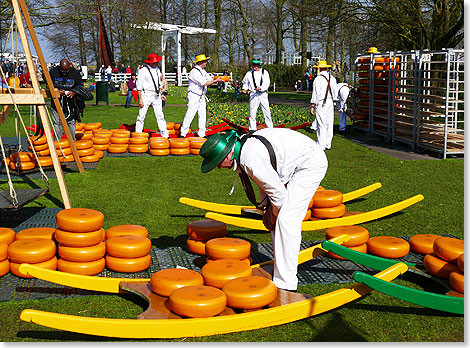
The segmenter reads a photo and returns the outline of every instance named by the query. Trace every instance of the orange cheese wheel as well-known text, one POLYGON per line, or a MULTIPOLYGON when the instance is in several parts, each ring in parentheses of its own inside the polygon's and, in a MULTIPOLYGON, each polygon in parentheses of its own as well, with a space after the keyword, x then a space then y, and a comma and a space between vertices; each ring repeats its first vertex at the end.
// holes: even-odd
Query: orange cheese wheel
POLYGON ((48 147, 47 149, 39 151, 37 151, 38 156, 42 157, 49 156, 50 154, 50 150, 48 147))
POLYGON ((166 125, 166 126, 168 130, 173 129, 174 129, 174 122, 168 122, 167 120, 166 125))
POLYGON ((30 228, 19 231, 16 235, 16 240, 19 240, 31 238, 43 238, 51 240, 53 240, 55 231, 57 229, 50 227, 37 227, 35 228, 30 228))
POLYGON ((106 138, 109 142, 109 138, 112 136, 112 132, 110 131, 100 131, 95 133, 94 132, 93 138, 106 138))
POLYGON ((112 144, 129 144, 129 142, 130 138, 124 137, 114 137, 114 136, 110 138, 111 145, 112 144))
POLYGON ((206 241, 210 239, 216 238, 225 237, 228 231, 228 226, 223 222, 212 220, 197 220, 189 223, 186 227, 187 234, 191 239, 198 240, 206 241))
MULTIPOLYGON (((239 261, 241 261, 244 262, 251 266, 252 261, 250 257, 247 258, 239 261)), ((218 260, 219 259, 215 259, 208 257, 206 257, 206 263, 208 263, 213 262, 218 260)))
POLYGON ((151 155, 156 156, 165 156, 170 154, 170 149, 168 148, 164 149, 150 149, 149 152, 151 155))
POLYGON ((311 209, 307 209, 306 215, 305 216, 303 220, 304 221, 310 220, 311 216, 312 216, 312 212, 311 209))
POLYGON ((241 260, 249 257, 251 252, 251 244, 247 241, 242 239, 236 238, 223 237, 221 238, 215 238, 211 239, 206 242, 206 255, 212 258, 217 259, 236 259, 241 260))
MULTIPOLYGON (((55 270, 57 269, 58 261, 56 257, 55 256, 50 259, 39 263, 29 263, 31 264, 37 267, 38 267, 51 270, 55 270)), ((34 277, 28 274, 22 273, 19 270, 19 268, 22 263, 10 262, 10 272, 14 275, 18 277, 25 278, 29 278, 27 279, 34 278, 34 277)))
POLYGON ((344 204, 340 204, 340 205, 332 207, 326 208, 318 208, 312 207, 312 215, 317 218, 323 219, 324 218, 338 218, 344 215, 346 211, 346 207, 344 204))
POLYGON ((72 149, 69 147, 65 148, 64 148, 56 150, 56 152, 59 157, 64 155, 67 156, 71 154, 72 154, 72 149))
MULTIPOLYGON (((41 145, 35 145, 34 148, 36 151, 42 151, 46 149, 48 149, 48 144, 46 143, 41 145)), ((31 146, 29 146, 28 147, 31 151, 31 146)))
POLYGON ((433 252, 433 245, 435 240, 440 237, 440 236, 432 234, 420 234, 412 236, 409 240, 411 251, 421 254, 429 254, 433 252))
POLYGON ((433 253, 438 257, 442 259, 456 264, 459 256, 464 253, 464 241, 460 239, 448 237, 439 237, 434 241, 433 248, 433 253))
POLYGON ((79 150, 91 148, 93 147, 93 142, 90 140, 82 140, 84 139, 73 142, 75 143, 75 146, 78 151, 79 150))
POLYGON ((182 123, 174 123, 174 129, 176 130, 180 130, 182 125, 182 123))
POLYGON ((60 229, 56 229, 54 236, 55 236, 56 241, 63 245, 74 247, 86 247, 90 246, 95 245, 102 241, 104 233, 104 229, 101 228, 95 231, 83 232, 71 232, 60 229))
POLYGON ((91 140, 92 136, 93 138, 93 133, 84 133, 84 135, 79 139, 83 141, 86 140, 91 140))
POLYGON ((103 226, 104 220, 104 215, 100 212, 96 210, 92 209, 84 208, 70 208, 61 210, 60 212, 56 214, 56 223, 60 229, 67 231, 76 232, 84 232, 95 231, 99 229, 103 226))
POLYGON ((227 297, 227 306, 235 308, 248 309, 252 309, 264 307, 275 300, 277 296, 278 290, 276 286, 272 281, 265 277, 255 276, 248 276, 231 280, 222 287, 222 290, 227 297))
POLYGON ((61 139, 58 141, 54 141, 55 150, 56 149, 64 149, 70 147, 70 145, 67 139, 61 139))
POLYGON ((149 139, 149 145, 158 144, 166 144, 168 148, 170 145, 169 139, 160 137, 153 137, 149 139))
POLYGON ((201 271, 202 277, 203 275, 205 285, 212 286, 217 288, 221 288, 230 280, 238 278, 252 275, 252 268, 245 262, 239 260, 233 259, 220 259, 215 261, 207 263, 202 267, 201 271))
POLYGON ((100 150, 95 148, 94 154, 97 154, 98 155, 100 159, 104 157, 104 152, 100 150))
POLYGON ((96 275, 103 271, 105 267, 105 260, 106 259, 102 258, 95 261, 85 262, 76 262, 68 261, 64 259, 58 259, 57 269, 63 272, 75 274, 86 275, 91 276, 96 275))
POLYGON ((83 130, 85 123, 78 122, 77 121, 75 125, 76 127, 76 131, 80 131, 83 130))
POLYGON ((93 129, 91 130, 94 135, 98 133, 99 132, 104 132, 108 131, 107 129, 99 128, 97 129, 93 129))
POLYGON ((106 232, 106 239, 109 239, 113 237, 125 235, 134 235, 141 236, 147 238, 148 236, 148 231, 144 226, 128 224, 124 224, 126 225, 117 225, 109 228, 106 232))
POLYGON ((0 277, 8 273, 10 269, 10 263, 8 259, 7 259, 3 261, 0 261, 0 277))
POLYGON ((440 278, 447 279, 449 278, 449 274, 454 271, 458 271, 458 267, 454 264, 436 257, 436 255, 432 254, 427 254, 424 258, 423 263, 426 270, 431 274, 440 278))
POLYGON ((137 258, 142 257, 150 253, 151 249, 151 242, 148 238, 140 236, 134 235, 120 235, 122 236, 117 236, 107 239, 106 245, 107 253, 112 256, 120 258, 137 258))
POLYGON ((42 145, 47 143, 47 139, 46 136, 42 135, 37 135, 39 136, 33 136, 28 139, 28 143, 35 145, 42 145))
POLYGON ((168 150, 168 155, 169 153, 169 144, 167 143, 162 142, 158 142, 156 143, 149 143, 149 145, 150 149, 159 150, 168 150))
POLYGON ((72 154, 64 156, 58 155, 59 157, 59 162, 63 163, 64 162, 74 162, 75 160, 74 156, 72 154))
POLYGON ((316 192, 313 198, 313 207, 318 208, 324 208, 335 207, 341 204, 343 200, 343 195, 341 192, 334 190, 321 190, 316 192))
POLYGON ((101 242, 95 245, 87 247, 71 247, 63 245, 58 245, 58 253, 61 258, 68 261, 77 262, 89 262, 98 260, 104 257, 106 253, 106 242, 101 242))
POLYGON ((182 149, 189 148, 190 144, 188 140, 186 139, 170 139, 170 148, 178 148, 182 149))
POLYGON ((144 153, 148 151, 149 147, 147 144, 136 144, 132 145, 129 145, 128 151, 132 153, 144 153))
POLYGON ((191 141, 190 144, 190 148, 193 149, 200 149, 205 142, 206 141, 191 141))
POLYGON ((16 152, 10 155, 10 160, 16 162, 17 162, 19 158, 20 163, 21 162, 30 162, 34 161, 35 157, 33 153, 31 152, 16 152))
POLYGON ((196 149, 190 148, 190 154, 195 155, 199 155, 200 153, 200 149, 196 149))
POLYGON ((187 246, 189 251, 194 254, 201 255, 205 255, 205 247, 206 241, 197 240, 191 239, 193 238, 188 238, 187 241, 187 246))
POLYGON ((12 243, 15 239, 15 231, 12 229, 4 227, 0 227, 0 243, 4 243, 8 245, 12 243))
POLYGON ((108 152, 113 153, 123 153, 127 151, 128 147, 128 145, 112 144, 110 144, 107 149, 108 152))
POLYGON ((149 136, 150 134, 146 132, 132 132, 131 135, 132 138, 149 138, 149 136))
POLYGON ((190 150, 188 146, 187 148, 170 148, 170 154, 173 155, 179 156, 180 155, 188 155, 190 154, 190 150))
POLYGON ((80 160, 84 163, 89 163, 98 162, 100 160, 100 156, 98 154, 94 154, 92 155, 80 157, 80 160))
POLYGON ((0 243, 0 261, 3 261, 7 259, 8 257, 8 245, 5 243, 0 243))
POLYGON ((110 138, 104 137, 92 137, 91 139, 94 145, 104 145, 109 144, 110 140, 110 138))
POLYGON ((130 137, 130 131, 123 130, 119 130, 112 133, 112 137, 119 138, 127 138, 128 141, 130 137))
POLYGON ((464 293, 464 274, 458 271, 451 271, 449 275, 449 282, 452 288, 458 291, 459 292, 464 293))
POLYGON ((9 167, 14 170, 20 169, 23 170, 30 170, 35 168, 36 166, 37 165, 33 162, 20 162, 18 167, 17 164, 17 163, 12 161, 11 163, 10 161, 9 167))
POLYGON ((140 137, 133 137, 131 138, 130 139, 130 144, 135 145, 139 145, 144 144, 148 145, 148 138, 140 137))
POLYGON ((102 127, 102 123, 100 122, 95 122, 93 123, 88 123, 84 125, 83 129, 86 131, 91 131, 96 129, 100 129, 102 127))
POLYGON ((170 269, 165 269, 154 273, 151 278, 150 285, 151 290, 161 296, 168 297, 175 290, 187 286, 204 286, 204 280, 201 274, 195 271, 187 269, 182 269, 172 268, 170 269))
POLYGON ((48 239, 40 238, 31 238, 12 242, 8 247, 8 255, 11 261, 19 263, 38 263, 43 262, 50 259, 55 256, 56 252, 56 246, 54 241, 48 239))
POLYGON ((459 269, 463 274, 464 272, 464 254, 461 254, 457 260, 457 265, 459 269))
POLYGON ((343 246, 348 247, 352 247, 361 245, 365 243, 369 240, 369 234, 368 230, 360 226, 355 225, 353 226, 340 226, 329 228, 325 231, 325 238, 328 240, 341 235, 346 234, 350 236, 350 240, 342 243, 343 246))
MULTIPOLYGON (((349 249, 357 251, 363 253, 367 253, 367 243, 360 244, 362 245, 348 247, 349 249)), ((335 259, 342 260, 348 260, 330 251, 328 251, 327 256, 328 256, 335 259)))
POLYGON ((51 157, 40 156, 42 157, 37 157, 35 160, 37 165, 39 166, 39 163, 42 167, 46 167, 54 165, 51 157))
POLYGON ((207 139, 203 137, 190 137, 188 138, 184 138, 184 140, 186 140, 190 142, 190 144, 193 142, 205 142, 207 139))
POLYGON ((184 317, 191 317, 198 318, 211 317, 220 313, 226 308, 227 298, 223 291, 209 286, 187 286, 173 291, 169 298, 169 305, 172 311, 177 314, 184 317))
POLYGON ((81 157, 93 155, 95 152, 95 148, 93 147, 89 148, 83 149, 80 150, 77 150, 77 154, 81 157))
POLYGON ((101 151, 105 151, 108 150, 109 146, 109 144, 105 144, 107 145, 93 145, 93 147, 95 150, 95 152, 99 150, 101 151))
POLYGON ((118 272, 125 273, 131 273, 143 271, 149 267, 151 263, 151 258, 149 254, 143 257, 137 258, 119 258, 108 255, 106 257, 106 267, 111 270, 118 272))
POLYGON ((408 242, 400 238, 388 236, 377 236, 369 239, 367 243, 368 253, 377 256, 387 258, 398 258, 406 256, 410 250, 410 246, 408 242))

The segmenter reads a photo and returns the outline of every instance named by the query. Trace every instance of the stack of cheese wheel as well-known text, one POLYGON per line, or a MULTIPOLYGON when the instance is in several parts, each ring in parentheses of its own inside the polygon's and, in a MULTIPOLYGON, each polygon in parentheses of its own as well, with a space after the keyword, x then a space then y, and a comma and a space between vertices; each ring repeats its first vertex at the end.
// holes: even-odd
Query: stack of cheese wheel
POLYGON ((178 138, 174 139, 170 139, 170 154, 173 155, 186 155, 190 154, 190 144, 188 139, 186 138, 184 139, 178 138))
POLYGON ((463 257, 464 251, 464 241, 460 239, 448 237, 440 237, 435 240, 433 246, 433 253, 426 255, 423 261, 425 269, 431 274, 444 279, 448 279, 451 286, 456 290, 463 293, 464 289, 463 257), (462 257, 460 261, 461 266, 459 268, 459 258, 462 257))
POLYGON ((150 146, 149 152, 151 155, 158 156, 165 156, 170 154, 170 144, 169 139, 160 137, 151 137, 149 141, 149 148, 150 146))
POLYGON ((204 286, 204 280, 201 274, 195 271, 187 269, 179 268, 172 268, 158 271, 153 274, 151 278, 150 285, 151 290, 157 294, 164 297, 169 297, 172 292, 177 289, 187 286, 204 286))
POLYGON ((61 139, 58 141, 54 141, 55 149, 60 162, 71 162, 75 161, 75 159, 72 153, 72 148, 71 150, 70 145, 67 139, 61 139))
POLYGON ((15 231, 12 229, 4 227, 0 227, 0 276, 2 276, 9 272, 9 265, 8 254, 7 250, 9 245, 15 241, 15 231))
POLYGON ((107 253, 106 258, 106 267, 111 270, 123 273, 130 273, 142 271, 148 268, 151 263, 150 250, 151 252, 151 242, 148 238, 136 235, 120 235, 107 239, 106 244, 106 249, 107 253))
POLYGON ((206 255, 205 246, 208 241, 215 238, 225 237, 228 231, 228 227, 225 223, 213 220, 199 220, 188 223, 186 229, 188 236, 187 242, 187 246, 190 252, 200 255, 206 255))
MULTIPOLYGON (((345 247, 363 253, 367 253, 367 242, 369 239, 369 234, 368 230, 360 226, 355 225, 353 226, 339 226, 330 228, 326 230, 325 235, 326 240, 345 234, 349 235, 350 237, 349 241, 341 243, 345 247)), ((330 251, 328 251, 327 255, 332 258, 342 260, 346 260, 346 259, 330 251)))
POLYGON ((261 308, 271 303, 276 299, 278 292, 276 285, 268 278, 259 276, 248 276, 244 277, 240 277, 229 281, 221 288, 227 297, 227 306, 234 308, 238 308, 247 310, 261 308))
POLYGON ((112 131, 101 131, 101 130, 95 133, 94 133, 92 138, 90 139, 93 143, 93 147, 95 150, 106 151, 108 148, 110 143, 110 139, 112 135, 112 131))
POLYGON ((50 152, 46 137, 43 135, 37 135, 39 136, 35 136, 28 138, 28 143, 31 145, 28 145, 28 149, 32 151, 32 145, 38 157, 36 161, 36 164, 40 163, 42 167, 47 167, 48 165, 52 165, 52 159, 49 159, 50 152))
POLYGON ((117 225, 109 228, 106 232, 106 239, 109 239, 113 237, 125 235, 134 235, 141 236, 147 238, 148 238, 148 231, 144 226, 127 224, 125 225, 117 225))
POLYGON ((242 239, 236 238, 223 237, 221 238, 214 238, 207 241, 205 246, 205 250, 207 257, 208 264, 212 262, 211 261, 223 259, 234 259, 239 260, 243 262, 248 265, 250 265, 251 261, 249 257, 251 252, 251 244, 247 241, 242 239))
POLYGON ((174 130, 175 123, 173 122, 166 122, 166 124, 169 136, 170 135, 175 135, 176 133, 175 128, 174 130))
POLYGON ((81 139, 83 140, 78 140, 74 141, 75 146, 78 154, 79 155, 82 162, 94 162, 98 161, 101 157, 97 154, 95 149, 94 148, 93 142, 91 139, 85 140, 81 139))
POLYGON ((101 212, 92 209, 80 208, 71 208, 60 211, 56 216, 56 223, 58 227, 55 232, 55 239, 59 244, 58 251, 60 258, 58 262, 58 270, 65 272, 84 275, 95 275, 101 272, 105 266, 105 261, 104 256, 106 251, 106 247, 104 242, 105 232, 103 228, 104 216, 101 212))
POLYGON ((131 135, 129 148, 128 149, 129 152, 134 153, 144 153, 148 151, 149 147, 148 143, 149 133, 145 132, 133 132, 131 135))
POLYGON ((418 234, 413 236, 409 239, 409 241, 411 250, 416 253, 425 255, 429 254, 433 252, 433 245, 435 240, 440 237, 440 236, 432 234, 418 234))
POLYGON ((56 270, 58 264, 56 256, 56 243, 50 239, 42 238, 28 238, 26 239, 18 240, 12 243, 8 247, 8 256, 10 260, 10 272, 16 276, 24 278, 33 278, 32 276, 19 272, 19 266, 23 263, 27 263, 39 267, 52 270, 56 270))
POLYGON ((127 151, 129 146, 130 138, 130 131, 120 129, 113 132, 111 138, 110 137, 111 142, 109 146, 108 147, 107 151, 111 153, 123 153, 127 151))
POLYGON ((9 167, 14 170, 30 170, 35 168, 36 166, 35 157, 33 153, 31 152, 14 152, 16 153, 12 153, 9 157, 10 161, 9 163, 9 167))
POLYGON ((344 215, 346 211, 346 208, 344 204, 342 204, 343 199, 343 195, 341 192, 334 190, 317 190, 317 191, 312 199, 312 215, 316 218, 338 218, 344 215))
POLYGON ((390 259, 400 258, 405 256, 409 253, 410 249, 410 244, 405 240, 400 238, 388 236, 376 236, 369 239, 367 243, 367 252, 373 255, 385 258, 392 258, 390 259))
MULTIPOLYGON (((321 220, 312 216, 313 198, 316 196, 314 195, 310 201, 308 206, 306 214, 303 220, 303 221, 312 220, 321 220)), ((321 186, 318 186, 316 193, 320 191, 326 190, 325 189, 325 188, 321 186)))
POLYGON ((199 155, 199 153, 200 149, 207 139, 206 139, 202 137, 190 137, 188 139, 190 143, 190 153, 194 155, 199 155))
POLYGON ((102 123, 100 122, 92 122, 94 123, 90 123, 84 124, 83 128, 85 132, 91 132, 93 135, 93 131, 96 130, 101 129, 102 125, 102 123))
POLYGON ((175 135, 179 136, 181 133, 181 129, 182 123, 174 123, 174 125, 175 135))

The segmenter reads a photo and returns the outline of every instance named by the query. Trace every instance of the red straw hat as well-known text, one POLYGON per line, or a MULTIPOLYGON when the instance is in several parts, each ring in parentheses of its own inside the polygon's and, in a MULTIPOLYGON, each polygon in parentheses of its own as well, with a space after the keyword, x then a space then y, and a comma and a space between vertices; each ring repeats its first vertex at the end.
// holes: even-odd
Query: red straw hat
POLYGON ((147 60, 145 60, 145 63, 151 64, 152 63, 156 63, 162 60, 162 57, 155 53, 151 54, 149 54, 147 60))

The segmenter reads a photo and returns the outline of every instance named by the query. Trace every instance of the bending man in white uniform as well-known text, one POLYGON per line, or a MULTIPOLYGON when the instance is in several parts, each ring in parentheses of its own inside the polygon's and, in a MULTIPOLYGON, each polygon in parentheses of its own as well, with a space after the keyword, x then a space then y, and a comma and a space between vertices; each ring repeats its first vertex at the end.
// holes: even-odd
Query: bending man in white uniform
POLYGON ((315 119, 312 123, 309 132, 313 133, 316 129, 317 135, 317 141, 323 149, 330 149, 333 136, 334 116, 334 104, 333 100, 337 97, 337 86, 336 79, 328 73, 327 68, 332 66, 326 64, 326 61, 319 61, 318 65, 313 67, 319 68, 320 72, 314 80, 311 101, 311 105, 310 112, 312 116, 315 115, 315 119))
POLYGON ((162 93, 162 74, 157 66, 158 62, 163 58, 155 54, 149 54, 147 60, 145 60, 146 66, 140 69, 137 78, 136 87, 138 92, 139 112, 136 122, 135 132, 143 132, 144 123, 149 106, 152 105, 156 118, 159 130, 162 137, 168 138, 169 134, 162 109, 162 100, 166 100, 166 97, 162 93))
POLYGON ((297 275, 298 258, 301 240, 301 226, 310 201, 325 175, 328 165, 327 157, 317 142, 306 136, 293 130, 277 128, 266 128, 241 138, 233 131, 224 136, 218 133, 209 137, 200 150, 200 154, 204 159, 201 168, 202 173, 208 172, 214 168, 235 168, 239 173, 242 181, 251 179, 259 186, 261 204, 263 211, 263 223, 270 232, 274 251, 274 266, 273 281, 277 287, 285 290, 296 291, 298 282, 297 275), (259 135, 267 141, 268 145, 259 139, 259 135), (273 157, 271 161, 270 152, 273 157))
POLYGON ((205 95, 207 91, 207 86, 223 81, 219 78, 213 80, 205 69, 209 58, 203 54, 197 56, 195 61, 192 62, 196 64, 188 76, 188 108, 184 118, 183 124, 182 124, 180 136, 184 138, 187 134, 196 113, 198 113, 198 137, 205 137, 206 127, 206 99, 205 95))
POLYGON ((256 117, 258 109, 260 105, 264 116, 266 126, 269 128, 273 128, 273 124, 271 116, 271 112, 269 106, 268 93, 268 89, 270 85, 270 80, 269 73, 261 67, 261 61, 259 60, 252 60, 252 69, 246 73, 242 81, 242 93, 246 93, 247 90, 251 92, 250 97, 250 106, 249 129, 251 133, 257 130, 256 117))
POLYGON ((347 123, 347 116, 349 115, 347 105, 348 98, 354 99, 358 93, 358 88, 354 88, 348 83, 338 83, 337 86, 338 93, 337 98, 337 106, 339 110, 340 114, 339 125, 339 131, 345 131, 347 123))

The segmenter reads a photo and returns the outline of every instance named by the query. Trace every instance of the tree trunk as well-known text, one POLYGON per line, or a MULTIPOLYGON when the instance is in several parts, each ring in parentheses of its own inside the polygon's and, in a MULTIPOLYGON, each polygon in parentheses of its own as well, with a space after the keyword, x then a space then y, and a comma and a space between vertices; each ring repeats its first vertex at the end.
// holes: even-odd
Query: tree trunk
POLYGON ((282 57, 283 41, 283 31, 284 13, 283 15, 284 0, 276 0, 275 4, 276 6, 276 27, 275 25, 276 31, 276 51, 275 64, 280 64, 281 62, 282 57))
POLYGON ((213 47, 212 56, 213 67, 214 69, 219 66, 220 60, 219 56, 220 36, 221 25, 222 15, 222 10, 221 8, 222 4, 222 0, 213 0, 214 2, 214 9, 215 27, 216 33, 214 34, 215 36, 213 47))
POLYGON ((328 27, 326 45, 326 60, 328 63, 332 63, 334 58, 333 55, 333 50, 335 30, 336 12, 336 0, 331 0, 330 3, 328 14, 328 27))
POLYGON ((250 42, 249 28, 250 26, 249 20, 244 7, 242 0, 236 0, 237 3, 239 8, 240 14, 242 18, 243 22, 241 26, 242 35, 243 41, 244 52, 246 53, 246 58, 248 58, 248 64, 250 63, 253 58, 253 51, 250 42))

